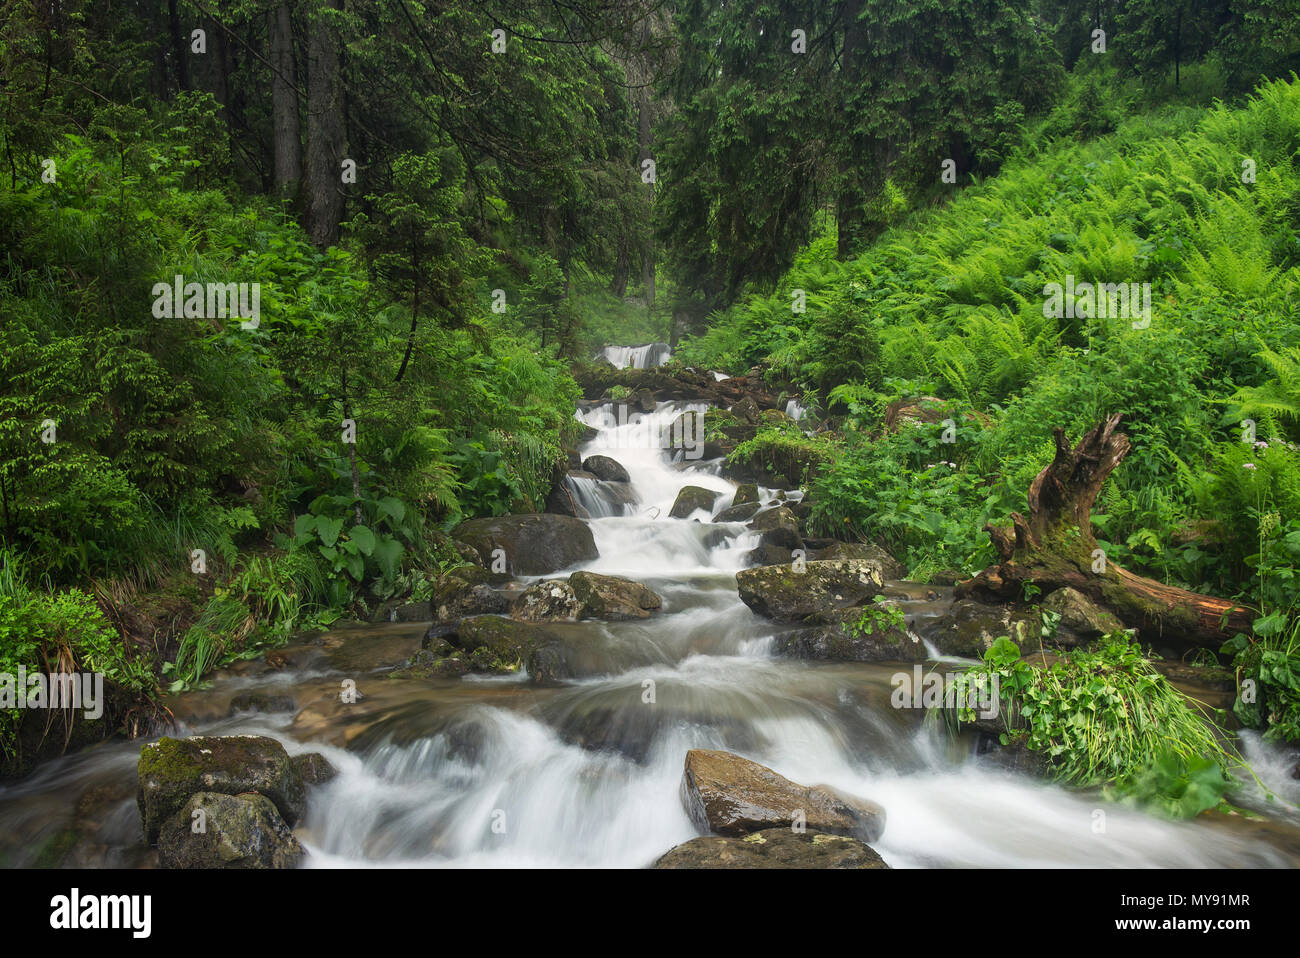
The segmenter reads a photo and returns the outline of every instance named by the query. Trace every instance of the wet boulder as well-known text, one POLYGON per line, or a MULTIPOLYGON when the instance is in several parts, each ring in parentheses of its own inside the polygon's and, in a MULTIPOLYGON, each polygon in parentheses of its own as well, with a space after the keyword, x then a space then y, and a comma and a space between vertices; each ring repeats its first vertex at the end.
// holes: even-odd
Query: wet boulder
POLYGON ((617 482, 630 482, 630 476, 626 469, 618 462, 612 458, 601 455, 596 455, 587 458, 582 464, 582 469, 602 481, 617 482))
POLYGON ((925 646, 905 629, 881 619, 872 606, 829 610, 810 617, 808 627, 779 634, 774 638, 773 653, 784 657, 824 661, 890 662, 923 662, 927 658, 925 646))
POLYGON ((871 560, 818 560, 805 563, 798 567, 775 565, 742 570, 737 575, 738 592, 743 602, 757 614, 779 622, 798 622, 813 614, 847 606, 859 605, 884 591, 880 564, 871 560))
POLYGON ((1062 646, 1082 645, 1102 635, 1122 629, 1123 625, 1115 615, 1098 607, 1092 600, 1078 590, 1068 587, 1063 587, 1052 592, 1041 603, 1042 610, 1057 613, 1061 616, 1054 644, 1062 646))
POLYGON ((286 869, 300 866, 306 854, 273 803, 263 795, 255 792, 234 794, 197 792, 161 826, 157 841, 160 867, 179 869, 286 869))
POLYGON ((389 673, 389 678, 400 679, 454 678, 462 676, 470 671, 470 665, 459 650, 450 644, 444 634, 434 634, 434 629, 424 637, 423 647, 404 663, 389 673))
POLYGON ((537 622, 561 620, 574 621, 581 617, 582 604, 569 583, 562 580, 545 580, 531 584, 512 604, 510 614, 512 618, 526 622, 537 622))
POLYGON ((287 823, 295 825, 304 811, 305 791, 301 777, 281 743, 269 737, 243 735, 222 737, 199 736, 182 739, 164 737, 143 747, 137 768, 139 783, 137 799, 146 840, 155 843, 163 823, 181 809, 193 794, 203 791, 234 795, 255 790, 270 799, 287 823))
POLYGON ((693 749, 687 752, 681 790, 681 796, 687 812, 697 827, 720 835, 737 836, 770 828, 789 828, 799 823, 811 830, 852 837, 869 842, 877 840, 885 828, 885 813, 882 807, 868 800, 848 795, 826 786, 804 786, 788 780, 771 769, 732 753, 718 750, 693 749))
POLYGON ((669 514, 673 518, 685 519, 698 510, 711 510, 720 493, 697 486, 685 486, 679 492, 669 514))
POLYGON ((865 843, 847 836, 826 834, 810 830, 799 833, 787 828, 770 828, 741 837, 705 836, 693 839, 675 847, 658 859, 652 867, 656 869, 889 869, 883 859, 865 843))
POLYGON ((568 586, 580 605, 582 617, 617 621, 647 618, 662 606, 662 598, 643 584, 624 577, 602 575, 584 571, 572 573, 568 581, 568 586))
POLYGON ((750 519, 762 508, 760 502, 752 501, 730 506, 714 515, 712 521, 719 523, 745 521, 750 519))
POLYGON ((955 601, 944 615, 914 625, 922 637, 932 642, 944 654, 979 659, 999 636, 1008 636, 1022 649, 1028 641, 1036 641, 1041 629, 1040 617, 1034 613, 1020 611, 1007 606, 986 604, 969 599, 955 601))
POLYGON ((432 613, 435 623, 451 623, 468 616, 506 612, 507 604, 505 597, 490 586, 494 576, 485 568, 475 565, 467 565, 452 569, 440 576, 434 585, 431 599, 432 613))
POLYGON ((794 554, 793 550, 761 541, 760 545, 749 551, 746 555, 746 563, 751 566, 759 566, 782 565, 793 566, 794 560, 794 554))
POLYGON ((337 769, 320 752, 314 752, 293 756, 291 760, 296 772, 306 786, 317 786, 325 784, 337 777, 338 773, 337 769))
POLYGON ((750 503, 755 503, 759 502, 759 494, 757 484, 751 482, 749 483, 743 483, 739 485, 734 495, 731 506, 734 507, 750 503))
POLYGON ((452 537, 472 547, 484 564, 491 567, 496 549, 503 552, 507 571, 513 575, 545 575, 600 557, 590 530, 585 523, 571 516, 544 513, 512 515, 468 520, 455 528, 452 537))
POLYGON ((446 636, 447 641, 460 653, 456 656, 467 663, 471 671, 494 673, 516 672, 526 661, 533 650, 555 637, 539 625, 496 616, 477 616, 461 621, 455 632, 446 636))
POLYGON ((748 525, 751 530, 761 533, 760 543, 791 550, 802 548, 803 542, 799 529, 798 520, 786 506, 778 506, 758 512, 748 525))
POLYGON ((875 561, 880 564, 883 577, 887 580, 901 580, 905 575, 907 570, 884 549, 873 543, 855 543, 835 541, 809 555, 809 558, 821 560, 846 559, 865 559, 875 561))

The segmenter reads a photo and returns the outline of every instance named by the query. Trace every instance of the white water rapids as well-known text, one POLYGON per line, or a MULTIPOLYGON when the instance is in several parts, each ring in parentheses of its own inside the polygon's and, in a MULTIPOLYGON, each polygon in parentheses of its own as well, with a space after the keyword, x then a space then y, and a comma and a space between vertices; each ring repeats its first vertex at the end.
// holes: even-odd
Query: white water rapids
POLYGON ((619 369, 627 368, 642 369, 656 367, 668 362, 671 357, 671 349, 667 343, 652 343, 638 346, 607 346, 600 352, 603 358, 619 369))
MULTIPOLYGON (((718 462, 671 462, 668 450, 634 445, 631 428, 669 424, 688 406, 663 403, 653 414, 601 430, 580 453, 609 455, 628 469, 634 501, 627 514, 589 519, 600 557, 584 567, 638 579, 663 596, 663 611, 646 621, 585 622, 570 627, 578 678, 558 688, 536 688, 526 678, 389 680, 381 667, 352 665, 323 653, 288 671, 219 677, 212 691, 192 694, 216 702, 214 718, 192 720, 188 734, 272 734, 293 753, 323 751, 341 775, 313 792, 299 835, 314 866, 644 866, 696 833, 678 796, 686 750, 695 747, 725 748, 747 756, 802 784, 825 783, 883 804, 889 820, 876 849, 892 866, 1295 866, 1295 825, 1277 819, 1259 828, 1228 822, 1171 823, 1079 793, 999 770, 971 755, 970 745, 889 706, 891 665, 804 663, 771 655, 772 625, 749 611, 737 596, 735 575, 756 538, 743 525, 667 517, 679 488, 695 484, 721 493, 714 511, 728 506, 736 484, 718 474, 718 462), (296 712, 224 714, 231 688, 269 687, 298 694, 296 712), (355 677, 364 699, 350 711, 333 704, 341 677, 355 677)), ((48 763, 28 780, 0 789, 0 855, 18 865, 32 839, 79 821, 78 797, 109 782, 110 796, 76 854, 91 866, 141 863, 134 769, 141 742, 109 744, 48 763)), ((335 629, 327 638, 343 651, 417 642, 425 623, 335 629)), ((580 417, 599 428, 609 417, 593 409, 580 417)))

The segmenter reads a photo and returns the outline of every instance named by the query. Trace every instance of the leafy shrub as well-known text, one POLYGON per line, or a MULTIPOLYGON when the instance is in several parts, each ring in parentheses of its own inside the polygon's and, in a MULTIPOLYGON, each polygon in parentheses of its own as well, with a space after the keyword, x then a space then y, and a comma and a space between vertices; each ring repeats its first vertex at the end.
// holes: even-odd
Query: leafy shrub
POLYGON ((1048 668, 1035 668, 1023 661, 1015 644, 1005 637, 996 640, 979 667, 964 674, 965 683, 990 682, 996 675, 1002 708, 1002 744, 1018 739, 1047 757, 1058 780, 1077 786, 1110 786, 1112 797, 1134 800, 1175 817, 1191 817, 1220 803, 1233 782, 1228 773, 1243 763, 1224 743, 1224 733, 1148 663, 1128 632, 1116 632, 1101 639, 1090 648, 1072 651, 1048 668))

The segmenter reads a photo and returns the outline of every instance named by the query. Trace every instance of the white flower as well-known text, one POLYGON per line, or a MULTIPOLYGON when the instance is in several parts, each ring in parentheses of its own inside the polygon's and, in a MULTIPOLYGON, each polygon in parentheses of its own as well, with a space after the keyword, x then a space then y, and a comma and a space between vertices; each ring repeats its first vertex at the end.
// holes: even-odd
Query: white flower
POLYGON ((1243 468, 1251 470, 1255 470, 1257 468, 1255 463, 1244 463, 1243 468))

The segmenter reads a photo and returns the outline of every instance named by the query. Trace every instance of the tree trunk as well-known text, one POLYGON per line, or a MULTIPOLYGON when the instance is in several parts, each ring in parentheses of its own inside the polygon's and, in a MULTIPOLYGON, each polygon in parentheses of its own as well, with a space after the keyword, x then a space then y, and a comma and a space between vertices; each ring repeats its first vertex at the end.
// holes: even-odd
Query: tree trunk
MULTIPOLYGON (((840 159, 839 168, 840 181, 836 203, 837 233, 837 257, 842 260, 848 258, 855 249, 862 229, 863 213, 866 199, 857 168, 862 159, 855 142, 840 159)), ((845 27, 841 67, 844 94, 843 115, 846 119, 854 115, 852 99, 859 87, 860 76, 861 50, 865 42, 864 31, 858 19, 863 7, 864 0, 846 0, 841 9, 845 27)))
POLYGON ((310 31, 307 62, 307 124, 305 177, 309 198, 306 226, 312 242, 321 248, 337 242, 344 203, 342 188, 342 163, 347 151, 344 125, 339 43, 333 27, 321 13, 327 9, 338 9, 342 0, 320 0, 310 31))
POLYGON ((290 4, 278 3, 267 15, 270 52, 269 59, 273 67, 271 81, 274 148, 274 187, 281 195, 296 200, 302 168, 302 154, 299 104, 294 63, 294 41, 292 30, 290 4))
POLYGON ((175 61, 176 81, 179 90, 184 91, 191 89, 188 65, 188 40, 181 26, 178 7, 178 0, 169 0, 168 7, 168 27, 171 41, 172 55, 175 61))
MULTIPOLYGON (((638 171, 645 159, 652 159, 653 139, 653 125, 652 106, 648 81, 650 73, 649 69, 638 69, 638 79, 642 81, 636 95, 638 112, 638 171)), ((655 299, 655 259, 656 251, 653 229, 649 224, 653 222, 653 212, 648 219, 642 259, 642 282, 647 307, 653 307, 655 299)), ((655 186, 653 182, 649 186, 649 207, 653 209, 655 186)), ((648 40, 648 24, 643 35, 643 42, 648 40)))
POLYGON ((957 586, 958 597, 984 592, 1005 599, 1020 599, 1028 582, 1045 591, 1070 586, 1110 609, 1129 627, 1138 629, 1146 639, 1216 650, 1237 632, 1248 632, 1253 619, 1252 611, 1223 599, 1198 594, 1130 573, 1107 560, 1092 534, 1090 512, 1105 480, 1130 450, 1129 438, 1115 431, 1121 417, 1117 414, 1090 430, 1073 449, 1059 426, 1054 432, 1056 447, 1054 459, 1032 482, 1028 496, 1028 517, 1012 512, 1012 529, 985 525, 1001 561, 957 586))
POLYGON ((405 375, 414 347, 420 310, 420 271, 422 264, 422 258, 418 249, 412 248, 410 255, 412 265, 413 283, 413 301, 411 322, 404 354, 400 367, 395 378, 395 383, 400 383, 405 375))
POLYGON ((626 295, 629 272, 628 240, 626 234, 621 233, 618 240, 617 254, 609 291, 621 299, 626 295))

